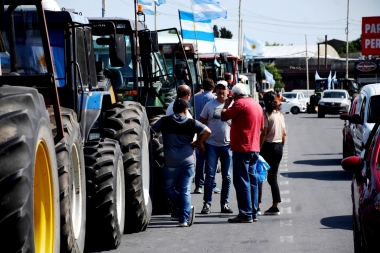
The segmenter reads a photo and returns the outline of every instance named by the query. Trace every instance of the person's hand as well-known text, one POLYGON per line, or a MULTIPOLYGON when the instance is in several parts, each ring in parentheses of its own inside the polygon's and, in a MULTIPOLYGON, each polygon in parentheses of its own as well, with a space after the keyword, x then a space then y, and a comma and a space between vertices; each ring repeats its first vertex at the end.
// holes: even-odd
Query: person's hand
POLYGON ((225 101, 225 103, 224 108, 228 108, 231 103, 233 99, 234 98, 230 96, 229 95, 225 101))
POLYGON ((197 142, 193 141, 195 142, 191 142, 190 144, 194 150, 195 149, 199 146, 198 145, 197 142))
POLYGON ((198 146, 198 148, 201 154, 205 154, 205 148, 203 143, 199 143, 198 146))

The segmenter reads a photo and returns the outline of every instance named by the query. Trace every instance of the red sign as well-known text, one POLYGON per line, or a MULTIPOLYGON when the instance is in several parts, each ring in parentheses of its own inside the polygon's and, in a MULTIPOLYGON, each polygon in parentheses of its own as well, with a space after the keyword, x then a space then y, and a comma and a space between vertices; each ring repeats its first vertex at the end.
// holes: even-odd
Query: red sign
POLYGON ((362 17, 362 55, 380 55, 380 17, 362 17))

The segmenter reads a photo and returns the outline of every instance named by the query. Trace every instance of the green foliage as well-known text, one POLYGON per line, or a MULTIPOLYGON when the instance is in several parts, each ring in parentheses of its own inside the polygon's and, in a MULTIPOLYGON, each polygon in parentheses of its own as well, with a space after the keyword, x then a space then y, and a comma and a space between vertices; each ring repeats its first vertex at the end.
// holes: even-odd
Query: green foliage
MULTIPOLYGON (((362 46, 361 42, 362 40, 362 36, 359 36, 361 37, 348 43, 348 52, 351 53, 361 52, 362 46)), ((338 54, 346 54, 346 42, 344 42, 343 46, 338 50, 338 54)))
POLYGON ((220 34, 219 36, 218 26, 216 25, 214 25, 213 28, 214 36, 215 38, 219 38, 220 34))
POLYGON ((256 73, 256 78, 259 80, 265 80, 265 75, 264 68, 273 75, 273 78, 275 81, 276 82, 274 88, 276 90, 280 90, 285 87, 285 85, 282 81, 282 74, 281 76, 282 70, 278 69, 274 64, 270 64, 261 62, 259 66, 255 68, 254 73, 256 73))
POLYGON ((223 27, 219 30, 220 34, 220 38, 223 38, 232 39, 233 35, 231 31, 228 30, 224 27, 223 27))
POLYGON ((265 46, 283 46, 283 44, 280 44, 275 42, 271 44, 269 42, 265 42, 265 46))
POLYGON ((172 29, 174 30, 169 30, 168 33, 171 34, 177 34, 177 31, 179 35, 181 35, 181 31, 179 30, 175 31, 177 30, 172 29))

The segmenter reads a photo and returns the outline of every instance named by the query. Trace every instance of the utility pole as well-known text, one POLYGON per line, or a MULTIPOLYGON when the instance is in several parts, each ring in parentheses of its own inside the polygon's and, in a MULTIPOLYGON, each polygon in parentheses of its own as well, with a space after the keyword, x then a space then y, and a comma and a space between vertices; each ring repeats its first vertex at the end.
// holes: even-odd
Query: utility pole
POLYGON ((239 0, 239 7, 238 28, 238 56, 240 59, 241 53, 241 0, 239 0))
POLYGON ((105 1, 107 0, 102 0, 102 17, 105 17, 105 14, 106 5, 105 1))
POLYGON ((157 31, 157 25, 156 27, 157 21, 157 6, 155 2, 154 3, 154 8, 155 6, 154 11, 154 27, 155 29, 153 30, 157 31))
POLYGON ((348 79, 348 26, 349 10, 349 0, 347 0, 347 18, 346 33, 346 71, 345 78, 348 79))
POLYGON ((309 98, 309 75, 308 62, 308 58, 307 43, 307 36, 305 33, 305 37, 306 51, 306 73, 307 89, 307 95, 309 98))
POLYGON ((325 35, 325 69, 327 69, 327 35, 325 35))

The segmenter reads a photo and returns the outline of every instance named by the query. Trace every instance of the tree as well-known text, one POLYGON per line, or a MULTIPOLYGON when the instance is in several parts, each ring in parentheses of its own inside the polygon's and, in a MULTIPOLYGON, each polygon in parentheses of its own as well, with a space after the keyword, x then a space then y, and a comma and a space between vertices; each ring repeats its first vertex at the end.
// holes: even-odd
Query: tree
MULTIPOLYGON (((359 37, 359 38, 348 43, 348 53, 352 53, 361 52, 362 46, 362 36, 359 37)), ((338 50, 338 54, 346 54, 346 42, 344 42, 343 46, 338 50)))
POLYGON ((214 36, 215 38, 219 38, 219 34, 218 27, 219 26, 215 25, 213 27, 214 36))
POLYGON ((223 38, 232 39, 233 35, 231 31, 228 30, 224 27, 223 27, 219 30, 220 34, 220 38, 223 38))

